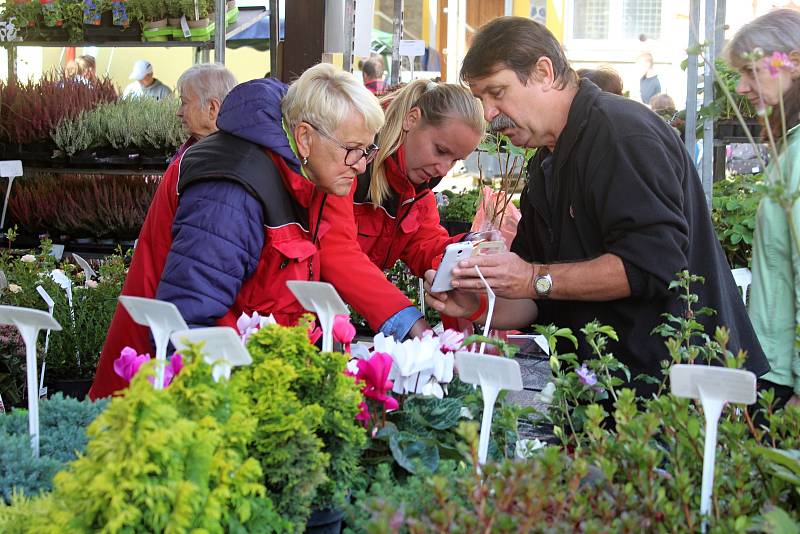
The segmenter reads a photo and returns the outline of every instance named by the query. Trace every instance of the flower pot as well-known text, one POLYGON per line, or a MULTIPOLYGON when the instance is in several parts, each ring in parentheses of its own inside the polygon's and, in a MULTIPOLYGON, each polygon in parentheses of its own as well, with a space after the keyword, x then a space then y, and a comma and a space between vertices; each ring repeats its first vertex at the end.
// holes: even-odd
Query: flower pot
POLYGON ((52 382, 48 388, 48 394, 51 395, 57 392, 61 392, 66 397, 71 397, 80 400, 84 400, 86 397, 92 384, 92 379, 76 379, 74 380, 56 380, 52 382))
POLYGON ((306 534, 340 534, 342 529, 342 523, 344 515, 344 511, 337 509, 324 509, 320 510, 314 509, 306 523, 306 534))
POLYGON ((146 30, 157 29, 161 29, 166 27, 168 22, 166 18, 158 20, 146 22, 144 28, 146 30))
POLYGON ((226 11, 229 11, 235 8, 236 8, 236 0, 228 0, 226 3, 226 11))
POLYGON ((181 18, 179 17, 175 18, 171 17, 168 17, 167 22, 168 20, 168 26, 174 28, 180 28, 181 26, 181 18))
POLYGON ((209 18, 204 18, 197 20, 187 20, 188 27, 193 29, 198 28, 205 28, 209 26, 210 22, 209 18))
POLYGON ((460 234, 465 233, 470 231, 472 223, 468 221, 454 221, 446 220, 441 222, 442 226, 447 230, 450 236, 454 236, 460 234))

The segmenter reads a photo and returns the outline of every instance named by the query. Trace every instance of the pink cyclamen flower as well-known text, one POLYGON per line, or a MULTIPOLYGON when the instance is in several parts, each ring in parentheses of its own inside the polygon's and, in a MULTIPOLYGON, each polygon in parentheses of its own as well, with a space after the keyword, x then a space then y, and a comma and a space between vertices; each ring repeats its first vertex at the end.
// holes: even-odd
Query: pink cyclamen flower
POLYGON ((356 377, 358 381, 363 382, 362 392, 367 399, 371 399, 382 404, 384 411, 391 411, 399 409, 398 401, 386 393, 392 388, 393 382, 388 377, 392 367, 392 357, 388 354, 375 351, 369 360, 357 360, 358 372, 356 377))
MULTIPOLYGON (((182 359, 182 357, 179 353, 175 352, 170 359, 170 363, 165 366, 164 379, 164 387, 168 386, 172 381, 180 372, 184 366, 182 359)), ((154 381, 151 376, 151 382, 155 382, 154 381)))
POLYGON ((317 341, 322 337, 323 333, 320 327, 313 325, 315 324, 310 324, 308 330, 308 337, 311 344, 316 344, 317 341))
POLYGON ((126 346, 122 350, 119 358, 114 361, 114 370, 116 374, 128 382, 130 382, 143 364, 151 359, 149 354, 143 354, 139 355, 136 350, 130 347, 126 346))
POLYGON ((350 353, 350 345, 356 333, 355 328, 350 321, 348 316, 344 315, 336 315, 333 324, 333 337, 335 341, 343 344, 345 352, 350 353))
POLYGON ((779 51, 774 51, 771 56, 767 56, 762 60, 765 67, 773 78, 778 76, 778 74, 781 70, 790 71, 795 67, 794 62, 792 62, 787 54, 779 51))
POLYGON ((593 371, 589 370, 585 363, 579 369, 575 371, 578 376, 580 381, 584 384, 588 386, 593 386, 597 384, 597 379, 596 375, 593 371))
POLYGON ((443 352, 454 352, 458 350, 463 346, 464 334, 452 329, 447 329, 438 337, 440 349, 443 352))

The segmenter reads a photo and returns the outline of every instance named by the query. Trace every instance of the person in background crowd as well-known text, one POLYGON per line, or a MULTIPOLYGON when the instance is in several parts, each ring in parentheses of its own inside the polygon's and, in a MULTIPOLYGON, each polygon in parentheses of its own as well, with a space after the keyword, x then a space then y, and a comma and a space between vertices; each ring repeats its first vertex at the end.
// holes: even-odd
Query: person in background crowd
MULTIPOLYGON (((191 328, 218 325, 235 327, 240 314, 272 314, 280 324, 294 324, 305 311, 285 285, 288 280, 320 280, 321 240, 336 224, 325 214, 326 200, 341 196, 346 204, 355 179, 378 150, 373 141, 385 118, 378 102, 353 76, 325 63, 309 68, 288 88, 277 79, 256 79, 235 87, 224 101, 217 119, 218 130, 195 144, 170 165, 156 193, 143 226, 122 293, 173 302, 191 328)), ((136 324, 119 304, 101 354, 90 397, 105 397, 127 386, 112 368, 125 345, 141 353, 154 353, 147 328, 136 324)), ((339 263, 365 262, 354 239, 351 248, 329 248, 323 253, 334 255, 339 263)))
POLYGON ((651 98, 661 92, 661 85, 657 74, 654 69, 654 61, 651 52, 643 52, 637 59, 636 63, 641 74, 640 83, 640 93, 641 101, 645 104, 649 104, 651 98))
MULTIPOLYGON (((775 389, 777 408, 787 403, 800 405, 800 359, 796 342, 800 316, 800 251, 797 240, 800 235, 800 205, 797 200, 788 200, 787 207, 765 194, 758 207, 752 252, 752 281, 749 300, 749 312, 755 330, 770 363, 771 371, 762 377, 760 387, 775 389)), ((741 76, 736 91, 746 96, 757 109, 772 108, 765 127, 770 129, 779 152, 777 159, 768 164, 766 172, 771 184, 781 184, 785 191, 796 192, 800 185, 800 12, 788 9, 780 9, 759 17, 741 28, 727 46, 726 55, 731 66, 739 70, 741 76), (764 54, 760 59, 752 56, 758 49, 764 54), (783 100, 783 117, 780 110, 783 100)))
POLYGON ((597 69, 580 69, 576 72, 579 78, 585 78, 590 80, 602 90, 616 95, 623 96, 623 82, 616 70, 608 66, 602 66, 597 69))
POLYGON ((86 83, 93 84, 96 80, 96 61, 94 57, 90 55, 84 55, 76 57, 75 61, 77 68, 77 77, 86 83))
POLYGON ((385 67, 382 55, 374 54, 367 59, 360 62, 359 67, 362 73, 364 84, 373 94, 383 94, 386 90, 386 86, 383 79, 385 67))
POLYGON ((660 115, 665 114, 673 114, 676 110, 675 103, 671 96, 665 93, 658 93, 651 98, 648 103, 649 107, 655 112, 660 115))
POLYGON ((224 65, 215 63, 201 63, 193 66, 186 70, 179 78, 177 84, 177 89, 180 95, 180 105, 176 113, 181 120, 182 125, 188 137, 173 158, 180 158, 187 148, 217 130, 216 120, 224 100, 228 93, 236 86, 237 82, 234 76, 224 65))
MULTIPOLYGON (((528 179, 520 200, 521 218, 510 252, 467 259, 453 269, 453 292, 429 294, 426 301, 439 312, 486 322, 487 307, 483 283, 474 270, 477 265, 497 296, 492 324, 496 328, 529 328, 533 321, 569 328, 575 333, 595 319, 614 328, 620 340, 610 340, 607 349, 631 370, 629 385, 646 397, 658 387, 635 378, 640 375, 663 379, 661 362, 670 358, 662 337, 651 333, 667 313, 683 317, 686 305, 668 285, 684 270, 705 277, 705 283, 692 286, 700 305, 716 309, 716 315, 697 318, 709 336, 723 324, 731 330, 727 350, 748 352, 745 366, 759 376, 770 369, 757 340, 719 242, 714 231, 697 171, 679 138, 659 117, 638 103, 602 91, 572 71, 561 45, 547 28, 531 19, 501 16, 479 29, 461 67, 461 78, 483 104, 487 121, 504 116, 508 125, 501 130, 515 145, 539 148, 528 164, 528 179)), ((580 343, 577 352, 581 361, 595 357, 588 343, 580 343)), ((435 273, 429 270, 425 277, 429 288, 435 273)), ((574 351, 574 346, 560 342, 561 350, 574 351)))
POLYGON ((168 97, 172 94, 171 89, 154 77, 153 68, 150 62, 146 60, 137 60, 128 78, 134 81, 127 86, 123 92, 122 98, 139 97, 146 97, 158 100, 168 97))
POLYGON ((77 62, 74 60, 69 60, 64 67, 64 75, 66 79, 72 79, 76 77, 79 72, 79 68, 77 62))

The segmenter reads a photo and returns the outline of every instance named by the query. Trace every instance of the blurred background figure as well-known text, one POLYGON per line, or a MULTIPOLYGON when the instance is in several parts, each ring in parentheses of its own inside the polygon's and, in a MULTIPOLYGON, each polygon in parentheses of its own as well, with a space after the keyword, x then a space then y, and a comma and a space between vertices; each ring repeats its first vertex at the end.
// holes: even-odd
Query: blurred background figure
POLYGON ((137 97, 146 97, 153 98, 157 100, 168 97, 172 94, 171 89, 154 77, 152 64, 146 60, 137 60, 134 64, 129 79, 134 81, 124 88, 122 98, 137 97))
POLYGON ((618 72, 609 66, 602 66, 597 69, 578 69, 577 73, 579 77, 589 79, 603 91, 618 95, 623 96, 623 82, 618 72))
POLYGON ((96 61, 94 57, 90 55, 83 55, 76 58, 74 61, 77 67, 76 79, 77 79, 86 83, 93 84, 96 79, 96 61))
POLYGON ((636 62, 641 75, 640 82, 640 96, 643 103, 648 104, 655 95, 661 92, 661 86, 660 81, 653 67, 654 63, 653 57, 650 52, 644 52, 639 55, 636 62))
POLYGON ((386 85, 383 79, 385 66, 382 56, 374 54, 367 59, 360 62, 359 67, 361 71, 365 87, 374 94, 383 94, 386 90, 386 85))

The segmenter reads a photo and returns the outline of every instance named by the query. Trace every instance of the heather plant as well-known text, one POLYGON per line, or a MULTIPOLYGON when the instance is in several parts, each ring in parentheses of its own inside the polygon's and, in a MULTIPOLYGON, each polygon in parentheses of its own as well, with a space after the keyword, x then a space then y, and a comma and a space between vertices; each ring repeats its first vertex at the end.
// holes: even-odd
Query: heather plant
POLYGON ((116 90, 110 78, 99 79, 90 84, 66 78, 55 72, 45 73, 38 81, 19 82, 0 85, 0 134, 3 140, 13 143, 25 144, 50 140, 52 132, 62 120, 76 117, 84 110, 91 109, 104 102, 116 100, 116 90))
POLYGON ((51 133, 51 137, 58 148, 68 156, 73 156, 75 153, 89 149, 92 146, 93 140, 87 116, 85 112, 81 112, 75 119, 71 120, 67 119, 60 122, 51 133))

